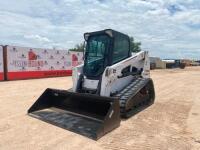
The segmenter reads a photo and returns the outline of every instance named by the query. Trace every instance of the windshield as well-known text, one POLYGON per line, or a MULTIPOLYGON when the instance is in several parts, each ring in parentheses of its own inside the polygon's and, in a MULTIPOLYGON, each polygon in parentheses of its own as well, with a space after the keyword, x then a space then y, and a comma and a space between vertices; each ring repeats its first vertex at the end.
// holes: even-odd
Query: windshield
POLYGON ((89 77, 96 77, 102 74, 106 65, 107 61, 108 60, 104 58, 106 52, 108 52, 109 45, 110 41, 110 38, 106 35, 95 35, 97 36, 92 36, 88 38, 87 45, 85 55, 85 59, 84 74, 89 77))

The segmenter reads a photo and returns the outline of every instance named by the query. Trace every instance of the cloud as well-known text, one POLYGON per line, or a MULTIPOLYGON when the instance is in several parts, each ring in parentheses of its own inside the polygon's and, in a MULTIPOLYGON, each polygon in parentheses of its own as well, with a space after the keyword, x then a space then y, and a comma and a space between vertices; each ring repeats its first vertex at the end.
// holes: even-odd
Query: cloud
POLYGON ((12 0, 0 1, 0 44, 12 44, 25 46, 42 47, 46 47, 50 48, 55 47, 70 48, 83 41, 83 33, 92 31, 101 30, 107 28, 111 28, 125 33, 134 37, 136 41, 142 41, 142 48, 149 50, 151 55, 158 56, 165 58, 170 57, 170 58, 185 57, 199 58, 200 54, 199 50, 200 46, 199 42, 200 38, 200 0, 189 0, 185 1, 181 0, 126 0, 123 1, 119 0, 42 0, 44 1, 36 0, 29 1, 25 0, 19 0, 17 3, 12 0))
POLYGON ((39 35, 24 35, 24 38, 29 39, 30 39, 40 42, 44 43, 48 43, 51 42, 47 37, 43 37, 39 35))

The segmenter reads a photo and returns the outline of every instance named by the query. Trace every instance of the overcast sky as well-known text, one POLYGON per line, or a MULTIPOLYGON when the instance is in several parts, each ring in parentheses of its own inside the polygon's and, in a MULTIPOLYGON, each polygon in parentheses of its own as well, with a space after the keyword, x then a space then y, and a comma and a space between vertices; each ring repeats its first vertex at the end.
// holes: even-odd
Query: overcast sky
POLYGON ((200 0, 0 0, 0 44, 18 45, 23 46, 49 48, 55 47, 62 48, 72 48, 74 45, 83 41, 83 33, 92 31, 101 30, 107 28, 111 28, 134 37, 138 41, 142 41, 142 48, 145 50, 149 50, 151 55, 155 56, 159 56, 163 58, 196 58, 200 59, 200 0))

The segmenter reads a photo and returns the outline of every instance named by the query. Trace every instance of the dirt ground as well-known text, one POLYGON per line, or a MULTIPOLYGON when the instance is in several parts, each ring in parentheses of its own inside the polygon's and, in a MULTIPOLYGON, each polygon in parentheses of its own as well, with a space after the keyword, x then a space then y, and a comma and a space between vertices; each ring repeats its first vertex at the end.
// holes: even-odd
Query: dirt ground
POLYGON ((63 89, 69 89, 72 85, 71 77, 40 79, 18 81, 0 82, 0 150, 23 149, 33 149, 50 150, 54 149, 65 150, 79 150, 103 150, 101 149, 116 150, 118 149, 123 150, 155 150, 160 149, 164 150, 168 149, 173 150, 181 150, 200 149, 200 67, 191 67, 183 70, 179 69, 167 70, 155 70, 151 72, 152 77, 155 85, 156 97, 155 104, 129 119, 121 121, 121 126, 97 141, 92 140, 85 137, 36 119, 31 117, 26 114, 28 109, 35 101, 38 97, 47 87, 63 89))

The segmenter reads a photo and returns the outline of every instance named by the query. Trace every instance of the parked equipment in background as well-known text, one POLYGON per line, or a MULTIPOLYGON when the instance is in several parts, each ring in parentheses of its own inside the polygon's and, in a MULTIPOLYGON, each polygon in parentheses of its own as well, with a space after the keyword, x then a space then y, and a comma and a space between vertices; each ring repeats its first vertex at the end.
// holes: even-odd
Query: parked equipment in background
POLYGON ((177 68, 184 69, 186 65, 185 63, 184 63, 180 60, 175 60, 175 67, 177 68))
POLYGON ((172 60, 168 59, 164 59, 166 60, 162 60, 166 63, 166 68, 179 68, 184 69, 186 65, 182 60, 177 60, 179 59, 175 60, 171 59, 172 60))
POLYGON ((155 96, 153 82, 150 76, 150 64, 148 52, 142 51, 133 55, 131 54, 130 45, 130 40, 128 36, 122 33, 107 28, 106 30, 89 33, 85 33, 84 36, 86 42, 86 46, 84 54, 84 64, 78 66, 73 69, 73 87, 69 90, 47 89, 31 107, 28 111, 28 114, 32 116, 61 127, 78 133, 96 140, 120 125, 121 117, 127 118, 149 106, 154 103, 155 96))

